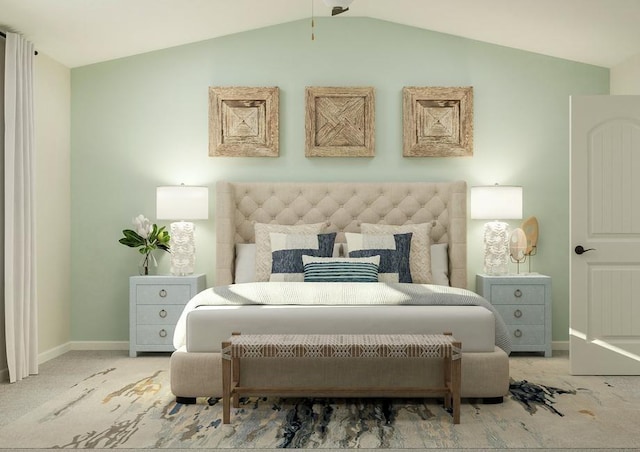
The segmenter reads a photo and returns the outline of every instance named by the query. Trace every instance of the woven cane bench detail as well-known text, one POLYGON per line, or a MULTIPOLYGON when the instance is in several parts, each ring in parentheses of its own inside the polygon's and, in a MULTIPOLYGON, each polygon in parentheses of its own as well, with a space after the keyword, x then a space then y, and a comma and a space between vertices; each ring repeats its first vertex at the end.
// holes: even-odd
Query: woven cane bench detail
POLYGON ((391 397, 444 394, 445 407, 452 409, 453 423, 460 423, 461 344, 450 333, 438 334, 366 334, 362 335, 324 334, 289 335, 285 334, 251 334, 243 335, 235 332, 228 340, 222 343, 223 397, 223 422, 227 425, 230 421, 230 408, 232 403, 235 408, 239 407, 238 398, 240 394, 265 395, 276 393, 283 395, 301 395, 315 396, 330 393, 336 396, 347 395, 351 397, 364 396, 391 397), (243 358, 284 359, 289 358, 344 358, 348 359, 369 358, 440 358, 444 360, 443 386, 438 388, 408 388, 378 387, 346 388, 286 388, 252 387, 240 386, 240 361, 243 358))

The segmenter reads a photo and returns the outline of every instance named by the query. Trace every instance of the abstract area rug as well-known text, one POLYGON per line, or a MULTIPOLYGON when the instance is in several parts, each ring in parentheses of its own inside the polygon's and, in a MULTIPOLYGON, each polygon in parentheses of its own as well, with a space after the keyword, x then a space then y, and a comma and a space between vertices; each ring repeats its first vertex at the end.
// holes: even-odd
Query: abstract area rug
POLYGON ((123 358, 105 363, 104 368, 81 378, 64 393, 43 402, 41 406, 3 426, 0 430, 0 448, 144 448, 177 449, 191 448, 226 449, 316 448, 331 449, 362 448, 458 448, 462 449, 553 448, 582 449, 605 448, 634 448, 640 446, 640 380, 633 377, 570 377, 562 360, 549 359, 511 358, 511 372, 515 396, 506 396, 503 404, 487 405, 466 400, 462 402, 461 425, 452 425, 450 414, 435 400, 399 400, 369 399, 353 400, 253 398, 242 399, 241 408, 232 410, 232 423, 224 426, 221 421, 221 403, 200 398, 196 405, 176 404, 169 387, 168 357, 123 358), (541 385, 523 385, 523 379, 541 385))

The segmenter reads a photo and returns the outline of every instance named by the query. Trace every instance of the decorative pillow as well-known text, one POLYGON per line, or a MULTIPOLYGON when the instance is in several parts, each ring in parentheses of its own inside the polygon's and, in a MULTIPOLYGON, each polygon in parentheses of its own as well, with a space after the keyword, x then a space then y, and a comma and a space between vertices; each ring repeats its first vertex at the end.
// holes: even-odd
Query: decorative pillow
POLYGON ((324 222, 323 223, 294 225, 284 225, 256 223, 254 227, 255 231, 256 254, 255 271, 255 281, 263 282, 268 281, 271 273, 272 263, 271 247, 269 233, 273 232, 277 232, 289 234, 308 234, 312 235, 319 234, 327 224, 324 222))
MULTIPOLYGON (((240 243, 235 245, 235 260, 234 283, 242 283, 255 282, 256 252, 256 247, 255 243, 240 243)), ((332 256, 335 257, 342 257, 342 247, 343 243, 335 243, 332 256)))
POLYGON ((391 234, 412 233, 410 256, 409 258, 411 275, 413 283, 431 284, 432 280, 430 242, 431 223, 412 224, 402 225, 391 225, 362 223, 361 227, 361 232, 365 234, 391 234))
POLYGON ((337 234, 333 233, 313 235, 302 235, 278 233, 270 233, 270 237, 272 253, 272 267, 270 281, 291 282, 300 282, 304 281, 304 270, 302 256, 306 255, 322 257, 331 257, 333 253, 335 239, 337 234))
POLYGON ((380 260, 380 256, 376 256, 361 258, 325 258, 303 255, 302 259, 304 267, 304 282, 378 282, 378 269, 380 260))
POLYGON ((431 267, 433 279, 433 284, 446 286, 450 286, 449 273, 448 244, 444 243, 440 244, 435 244, 431 245, 431 267))
POLYGON ((379 276, 379 280, 383 282, 393 282, 412 283, 409 261, 412 233, 400 234, 367 234, 345 233, 347 244, 349 257, 367 257, 376 255, 380 255, 379 276))
POLYGON ((246 283, 255 281, 255 260, 256 248, 255 244, 249 243, 235 244, 235 262, 234 283, 246 283))

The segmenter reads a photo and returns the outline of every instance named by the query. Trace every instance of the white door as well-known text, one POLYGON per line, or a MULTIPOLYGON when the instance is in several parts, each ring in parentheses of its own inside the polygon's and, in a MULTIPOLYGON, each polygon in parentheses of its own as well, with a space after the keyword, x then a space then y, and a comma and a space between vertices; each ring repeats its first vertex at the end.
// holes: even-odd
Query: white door
POLYGON ((572 374, 587 375, 640 375, 640 96, 580 96, 571 98, 571 172, 570 191, 571 252, 570 265, 570 361, 572 374))

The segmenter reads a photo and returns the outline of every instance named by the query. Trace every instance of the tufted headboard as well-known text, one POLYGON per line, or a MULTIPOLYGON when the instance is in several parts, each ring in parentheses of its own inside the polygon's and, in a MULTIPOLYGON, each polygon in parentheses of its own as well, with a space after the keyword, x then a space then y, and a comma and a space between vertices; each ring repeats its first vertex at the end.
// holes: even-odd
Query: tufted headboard
POLYGON ((344 241, 344 232, 360 232, 360 223, 376 223, 397 225, 433 222, 431 233, 431 243, 448 243, 450 280, 452 286, 465 288, 467 282, 466 265, 466 181, 449 182, 347 183, 336 182, 314 183, 294 182, 272 183, 267 182, 243 183, 220 181, 216 186, 216 285, 232 284, 233 278, 236 243, 254 243, 254 223, 298 224, 328 222, 328 232, 338 231, 337 242, 344 241))

